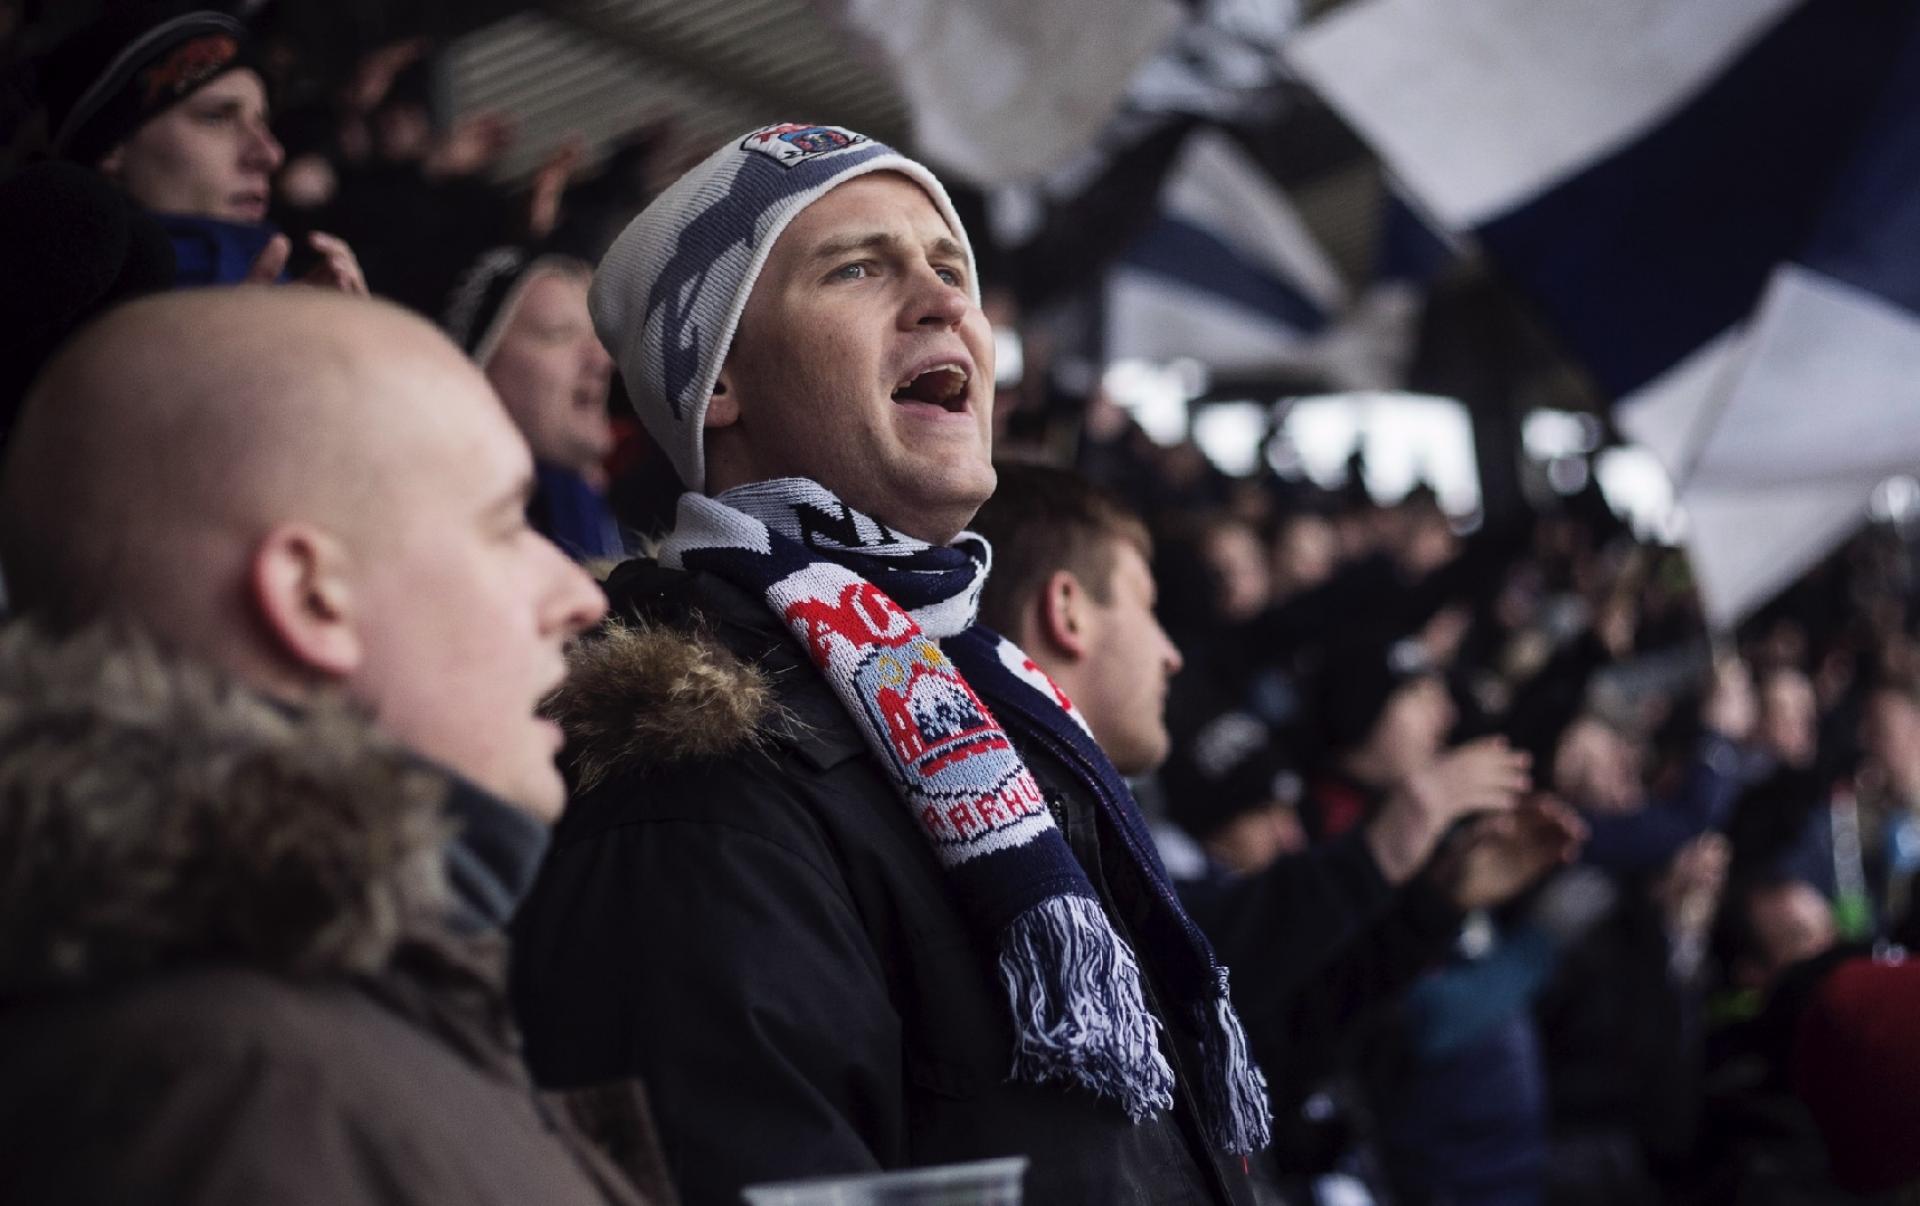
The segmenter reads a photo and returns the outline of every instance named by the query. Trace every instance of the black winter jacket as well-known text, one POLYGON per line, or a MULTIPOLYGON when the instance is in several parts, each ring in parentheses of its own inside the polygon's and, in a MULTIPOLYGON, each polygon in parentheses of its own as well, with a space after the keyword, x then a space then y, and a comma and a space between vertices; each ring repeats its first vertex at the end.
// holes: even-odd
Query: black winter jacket
MULTIPOLYGON (((608 582, 615 622, 578 651, 572 683, 553 709, 567 729, 578 790, 518 924, 514 988, 536 1076, 556 1087, 642 1074, 656 1103, 668 1163, 687 1203, 733 1206, 743 1184, 1027 1154, 1027 1200, 1052 1206, 1247 1202, 1243 1162, 1211 1154, 1193 1124, 1194 1038, 1177 1018, 1167 1021, 1180 1097, 1173 1112, 1133 1125, 1116 1105, 1074 1089, 1011 1082, 1012 1024, 991 949, 961 912, 931 849, 827 684, 764 603, 723 581, 629 561, 608 582)), ((1133 890, 1122 865, 1100 865, 1110 835, 1060 767, 1024 750, 1072 846, 1124 931, 1133 890)))

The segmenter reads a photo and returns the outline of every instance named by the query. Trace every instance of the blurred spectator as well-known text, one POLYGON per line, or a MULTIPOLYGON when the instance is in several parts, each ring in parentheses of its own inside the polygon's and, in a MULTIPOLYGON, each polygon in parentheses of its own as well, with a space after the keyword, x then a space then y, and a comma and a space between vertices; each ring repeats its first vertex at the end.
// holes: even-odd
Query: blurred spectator
POLYGON ((1585 857, 1616 874, 1645 874, 1664 868, 1685 844, 1701 834, 1725 826, 1753 768, 1740 746, 1751 734, 1758 716, 1751 681, 1744 664, 1733 658, 1717 665, 1700 716, 1700 733, 1689 756, 1683 760, 1678 786, 1658 799, 1648 795, 1646 753, 1641 742, 1589 713, 1575 722, 1559 740, 1552 768, 1554 788, 1570 803, 1585 811, 1592 833, 1585 857))
POLYGON ((1551 1129, 1547 1200, 1557 1206, 1660 1200, 1660 1186, 1693 1150, 1698 1136, 1705 1062, 1702 1003, 1707 973, 1706 944, 1719 903, 1728 859, 1726 840, 1712 833, 1691 840, 1657 878, 1620 885, 1617 902, 1589 934, 1566 950, 1535 1005, 1548 1091, 1551 1129))
MULTIPOLYGON (((292 250, 289 240, 266 221, 273 177, 284 155, 268 126, 267 92, 244 25, 224 13, 176 6, 120 8, 53 50, 41 73, 55 154, 101 171, 157 217, 175 244, 177 284, 270 282, 281 279, 292 250)), ((359 264, 345 241, 314 231, 307 240, 319 262, 300 279, 351 293, 367 292, 359 264)))
POLYGON ((1875 933, 1920 945, 1920 918, 1916 918, 1913 883, 1920 866, 1920 694, 1912 674, 1897 669, 1883 676, 1867 693, 1861 717, 1860 739, 1864 760, 1860 770, 1855 829, 1864 888, 1868 896, 1868 919, 1875 933))
MULTIPOLYGON (((331 224, 359 249, 382 293, 420 312, 438 317, 458 280, 489 247, 549 244, 563 221, 563 195, 585 156, 583 143, 571 138, 550 151, 518 193, 489 178, 520 135, 514 122, 503 114, 477 111, 451 121, 436 107, 435 64, 428 42, 415 38, 380 47, 365 56, 334 109, 312 119, 316 129, 292 164, 298 173, 283 179, 282 197, 290 215, 307 224, 331 224)), ((596 235, 571 251, 590 256, 604 250, 604 237, 596 235)), ((626 197, 622 217, 630 216, 634 198, 626 197)))
POLYGON ((624 547, 605 497, 613 434, 607 403, 613 364, 594 331, 587 301, 592 268, 579 260, 509 247, 493 249, 477 260, 457 286, 443 316, 443 326, 482 369, 530 445, 536 462, 537 486, 528 508, 535 528, 579 559, 591 560, 620 556, 624 547))
POLYGON ((1298 813, 1303 784, 1293 759, 1259 718, 1238 711, 1224 713, 1202 726, 1164 768, 1160 779, 1168 796, 1169 817, 1202 845, 1206 857, 1231 873, 1242 875, 1260 872, 1284 855, 1301 853, 1308 841, 1298 813))
POLYGON ((1829 900, 1807 882, 1780 875, 1762 875, 1736 885, 1729 898, 1725 924, 1728 928, 1728 972, 1734 984, 1763 991, 1770 989, 1785 971, 1830 949, 1839 938, 1829 900))
POLYGON ((1269 593, 1273 601, 1282 602, 1322 584, 1332 577, 1339 565, 1338 542, 1332 524, 1323 516, 1312 511, 1301 510, 1283 517, 1275 529, 1270 555, 1271 577, 1269 593))

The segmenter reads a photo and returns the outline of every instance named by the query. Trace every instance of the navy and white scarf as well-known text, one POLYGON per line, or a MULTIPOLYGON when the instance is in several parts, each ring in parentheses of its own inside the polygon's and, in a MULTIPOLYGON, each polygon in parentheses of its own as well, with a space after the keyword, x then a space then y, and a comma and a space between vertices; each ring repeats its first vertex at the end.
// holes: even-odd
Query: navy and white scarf
POLYGON ((704 571, 760 593, 801 642, 869 743, 942 864, 964 909, 995 944, 1017 1031, 1012 1077, 1034 1083, 1064 1080, 1116 1101, 1135 1122, 1173 1105, 1174 1074, 1159 1045, 1159 1022, 1147 1006, 1136 955, 1109 922, 1095 890, 1052 819, 1044 793, 1008 735, 1009 728, 1050 751, 1075 773, 1097 801, 1152 896, 1139 938, 1175 1002, 1190 1013, 1204 1050, 1200 1107, 1209 1136, 1224 1151, 1240 1155, 1265 1147, 1270 1131, 1265 1084, 1228 996, 1227 972, 1181 908, 1130 792, 1064 693, 1012 642, 974 623, 991 556, 986 540, 968 532, 944 549, 902 535, 853 510, 810 479, 790 478, 741 487, 714 498, 685 494, 659 560, 668 567, 704 571))

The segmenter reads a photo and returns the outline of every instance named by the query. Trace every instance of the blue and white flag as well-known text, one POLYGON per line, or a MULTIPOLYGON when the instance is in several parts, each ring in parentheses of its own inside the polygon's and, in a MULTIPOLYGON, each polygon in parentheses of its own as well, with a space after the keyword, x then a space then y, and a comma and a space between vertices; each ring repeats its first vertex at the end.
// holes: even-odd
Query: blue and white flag
POLYGON ((1705 601, 1714 620, 1730 623, 1792 579, 1858 523, 1873 485, 1890 473, 1920 467, 1920 425, 1908 422, 1920 369, 1920 257, 1882 252, 1920 231, 1912 189, 1920 183, 1920 71, 1909 46, 1917 7, 1906 0, 1470 0, 1442 6, 1416 0, 1360 0, 1305 31, 1288 46, 1289 61, 1370 141, 1412 196, 1445 227, 1472 238, 1534 302, 1615 401, 1618 425, 1661 457, 1680 486, 1705 601))
POLYGON ((1383 388, 1397 384, 1411 341, 1419 293, 1409 288, 1369 295, 1364 306, 1353 307, 1338 272, 1276 182, 1225 133, 1208 127, 1189 136, 1163 185, 1158 216, 1110 268, 1105 302, 1107 359, 1196 360, 1215 378, 1246 381, 1315 375, 1333 388, 1383 388))

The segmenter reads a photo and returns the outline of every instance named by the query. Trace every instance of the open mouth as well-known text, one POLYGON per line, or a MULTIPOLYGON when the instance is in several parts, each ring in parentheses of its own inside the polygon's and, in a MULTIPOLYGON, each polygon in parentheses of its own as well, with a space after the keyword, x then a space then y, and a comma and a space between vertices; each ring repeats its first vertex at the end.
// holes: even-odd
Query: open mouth
POLYGON ((890 395, 895 403, 919 403, 936 407, 949 413, 964 413, 967 408, 968 373, 960 364, 948 363, 933 366, 917 372, 897 385, 890 395))

